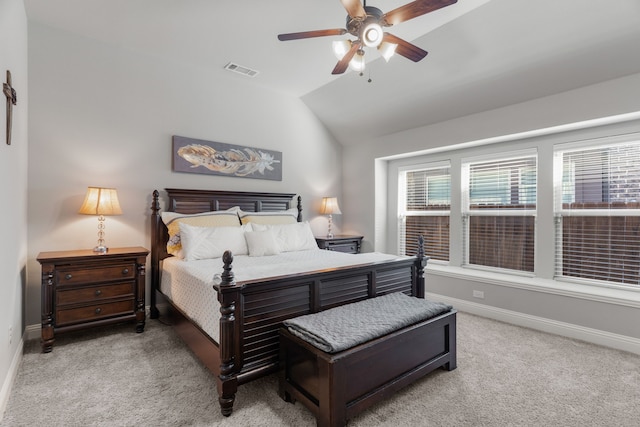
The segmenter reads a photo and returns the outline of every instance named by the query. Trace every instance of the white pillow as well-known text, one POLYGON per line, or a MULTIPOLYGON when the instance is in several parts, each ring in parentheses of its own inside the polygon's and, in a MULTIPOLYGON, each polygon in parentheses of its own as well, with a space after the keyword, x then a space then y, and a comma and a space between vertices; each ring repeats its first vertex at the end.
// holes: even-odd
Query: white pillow
POLYGON ((241 226, 238 215, 239 207, 234 207, 224 211, 218 211, 204 212, 193 214, 183 214, 172 212, 161 212, 161 218, 167 227, 169 238, 167 245, 167 253, 183 258, 179 224, 186 223, 192 226, 205 227, 234 226, 241 226))
POLYGON ((270 230, 266 230, 262 231, 245 232, 245 236, 248 248, 249 256, 255 257, 262 256, 275 255, 281 252, 279 247, 276 241, 274 233, 270 230))
POLYGON ((252 223, 267 224, 288 224, 297 222, 298 211, 297 208, 292 208, 282 211, 272 211, 250 212, 243 211, 239 208, 238 215, 242 224, 252 223))
POLYGON ((248 254, 248 249, 244 235, 245 231, 250 231, 252 226, 226 227, 200 227, 194 226, 184 223, 179 223, 182 247, 182 255, 184 259, 188 261, 201 259, 220 258, 226 250, 230 250, 234 255, 244 255, 248 254))
POLYGON ((161 218, 165 224, 168 224, 174 220, 180 218, 185 218, 205 216, 214 215, 223 215, 231 213, 235 213, 237 216, 240 211, 239 206, 235 206, 228 209, 215 211, 202 212, 191 214, 185 214, 168 211, 161 211, 161 218))
POLYGON ((276 241, 279 247, 281 252, 288 252, 315 249, 319 249, 310 226, 309 222, 301 222, 290 224, 252 224, 255 231, 261 231, 270 230, 274 233, 276 241))

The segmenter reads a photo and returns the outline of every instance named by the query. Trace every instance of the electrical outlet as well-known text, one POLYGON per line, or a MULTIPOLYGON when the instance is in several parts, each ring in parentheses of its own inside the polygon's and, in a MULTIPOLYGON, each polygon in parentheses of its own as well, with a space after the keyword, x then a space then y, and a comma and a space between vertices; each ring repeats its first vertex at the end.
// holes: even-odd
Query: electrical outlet
POLYGON ((473 292, 473 297, 481 299, 484 299, 484 293, 483 291, 475 290, 473 292))

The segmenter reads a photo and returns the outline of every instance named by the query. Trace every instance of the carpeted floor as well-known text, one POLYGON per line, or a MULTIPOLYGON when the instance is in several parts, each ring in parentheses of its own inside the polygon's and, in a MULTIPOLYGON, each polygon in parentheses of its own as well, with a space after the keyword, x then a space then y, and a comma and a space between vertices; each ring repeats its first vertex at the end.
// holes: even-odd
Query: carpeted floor
MULTIPOLYGON (((535 331, 459 312, 458 319, 458 368, 450 372, 438 370, 350 421, 352 427, 387 426, 640 426, 640 356, 535 331)), ((277 380, 274 375, 240 386, 232 417, 226 418, 220 414, 214 380, 177 338, 170 327, 152 319, 143 334, 135 334, 130 324, 59 336, 51 354, 41 354, 38 341, 27 343, 22 363, 1 426, 283 426, 298 427, 315 425, 315 419, 302 405, 285 403, 277 396, 277 380)))

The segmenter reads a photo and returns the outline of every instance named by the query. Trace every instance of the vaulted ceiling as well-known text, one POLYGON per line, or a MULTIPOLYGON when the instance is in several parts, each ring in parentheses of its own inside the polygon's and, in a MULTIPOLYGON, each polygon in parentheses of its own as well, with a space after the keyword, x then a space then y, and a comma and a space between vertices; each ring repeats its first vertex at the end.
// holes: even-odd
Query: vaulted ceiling
MULTIPOLYGON (((242 78, 250 85, 259 85, 300 97, 342 144, 365 142, 375 137, 529 100, 640 72, 640 0, 460 0, 455 4, 392 27, 390 31, 428 51, 427 57, 416 64, 396 54, 388 64, 374 51, 366 53, 367 67, 362 76, 352 71, 336 77, 330 73, 337 61, 331 50, 331 42, 348 37, 337 36, 282 42, 275 37, 281 33, 345 27, 346 12, 339 0, 251 0, 247 1, 175 0, 25 0, 29 20, 113 45, 210 69, 212 79, 242 78), (230 73, 223 68, 229 61, 259 71, 253 78, 230 73)), ((371 0, 368 4, 386 12, 409 2, 401 0, 371 0)))

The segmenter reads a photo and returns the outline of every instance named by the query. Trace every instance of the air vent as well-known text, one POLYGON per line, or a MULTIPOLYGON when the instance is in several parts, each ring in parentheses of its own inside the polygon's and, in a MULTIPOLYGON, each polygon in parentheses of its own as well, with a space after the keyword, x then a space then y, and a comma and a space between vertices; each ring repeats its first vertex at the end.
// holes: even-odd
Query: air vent
POLYGON ((255 77, 259 72, 243 66, 230 62, 224 68, 227 70, 231 71, 250 77, 255 77))

